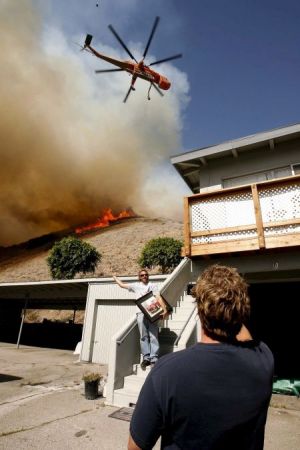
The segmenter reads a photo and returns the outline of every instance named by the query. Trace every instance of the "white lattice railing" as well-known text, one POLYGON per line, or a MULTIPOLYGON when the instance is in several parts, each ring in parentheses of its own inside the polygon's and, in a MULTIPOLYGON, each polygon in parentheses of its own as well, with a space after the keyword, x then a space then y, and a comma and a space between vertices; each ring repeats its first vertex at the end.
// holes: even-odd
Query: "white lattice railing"
POLYGON ((219 253, 254 250, 265 248, 283 247, 300 245, 300 175, 288 178, 280 179, 206 193, 193 195, 185 198, 184 222, 185 226, 185 243, 183 252, 185 256, 192 256, 219 253))

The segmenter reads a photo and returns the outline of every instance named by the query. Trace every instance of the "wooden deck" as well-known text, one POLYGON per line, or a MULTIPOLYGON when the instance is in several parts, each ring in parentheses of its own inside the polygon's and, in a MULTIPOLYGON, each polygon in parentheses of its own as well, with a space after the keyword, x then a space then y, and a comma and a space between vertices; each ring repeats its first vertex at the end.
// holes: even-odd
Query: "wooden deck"
POLYGON ((222 253, 229 253, 277 248, 300 246, 300 175, 284 178, 205 193, 195 194, 184 199, 184 240, 183 255, 189 257, 222 253))

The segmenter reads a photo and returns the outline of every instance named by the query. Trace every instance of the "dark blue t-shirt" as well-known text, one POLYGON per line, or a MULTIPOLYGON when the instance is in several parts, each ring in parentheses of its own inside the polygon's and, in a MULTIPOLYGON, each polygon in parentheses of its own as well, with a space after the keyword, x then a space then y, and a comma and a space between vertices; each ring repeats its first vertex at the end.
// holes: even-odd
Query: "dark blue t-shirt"
POLYGON ((130 433, 136 444, 144 450, 152 449, 160 435, 162 438, 162 450, 259 450, 263 449, 265 423, 272 390, 272 382, 274 361, 272 354, 266 344, 251 341, 235 345, 223 343, 209 344, 199 343, 185 350, 164 356, 156 364, 147 378, 141 391, 130 425, 130 433))

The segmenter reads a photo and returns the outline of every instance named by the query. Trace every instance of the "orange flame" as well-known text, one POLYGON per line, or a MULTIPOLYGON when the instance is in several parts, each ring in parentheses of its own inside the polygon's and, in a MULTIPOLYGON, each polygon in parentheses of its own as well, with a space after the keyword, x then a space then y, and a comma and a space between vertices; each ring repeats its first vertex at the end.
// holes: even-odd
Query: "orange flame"
POLYGON ((102 228, 110 226, 111 222, 114 222, 121 219, 132 217, 136 217, 136 214, 131 210, 130 209, 122 211, 117 215, 114 215, 111 208, 108 208, 103 210, 103 214, 95 223, 80 227, 77 227, 75 230, 76 234, 78 234, 95 229, 102 228))

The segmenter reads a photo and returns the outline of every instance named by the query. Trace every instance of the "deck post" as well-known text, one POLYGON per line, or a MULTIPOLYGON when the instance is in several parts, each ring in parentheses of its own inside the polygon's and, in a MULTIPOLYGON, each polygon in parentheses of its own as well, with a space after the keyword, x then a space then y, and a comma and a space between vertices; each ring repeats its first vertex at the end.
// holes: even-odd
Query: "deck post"
POLYGON ((265 248, 265 243, 264 230, 262 217, 260 204, 258 191, 257 186, 256 184, 252 184, 251 187, 253 201, 255 214, 256 223, 258 238, 259 248, 265 248))

